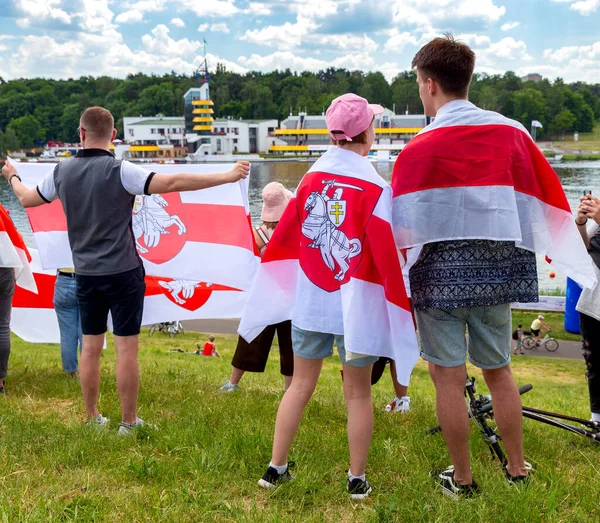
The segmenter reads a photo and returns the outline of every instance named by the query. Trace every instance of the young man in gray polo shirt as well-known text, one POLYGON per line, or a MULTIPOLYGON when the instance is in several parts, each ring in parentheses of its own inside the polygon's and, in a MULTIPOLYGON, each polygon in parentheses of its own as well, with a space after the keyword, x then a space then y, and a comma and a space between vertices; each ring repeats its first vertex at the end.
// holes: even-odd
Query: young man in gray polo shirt
POLYGON ((24 207, 35 207, 60 198, 67 220, 67 226, 76 275, 77 290, 83 333, 83 346, 80 367, 80 378, 88 420, 99 425, 106 425, 109 421, 98 412, 97 404, 100 376, 100 359, 109 310, 113 319, 117 359, 117 386, 122 406, 122 421, 118 434, 127 434, 144 422, 136 416, 139 383, 138 354, 138 338, 141 324, 145 289, 143 264, 137 252, 132 227, 132 209, 136 195, 199 190, 237 181, 248 176, 249 162, 239 162, 228 173, 207 175, 193 174, 168 175, 152 173, 132 163, 115 159, 109 148, 116 135, 113 118, 110 112, 100 107, 91 107, 81 115, 79 132, 83 148, 76 157, 61 163, 34 189, 27 189, 21 182, 15 167, 7 162, 1 171, 24 207))

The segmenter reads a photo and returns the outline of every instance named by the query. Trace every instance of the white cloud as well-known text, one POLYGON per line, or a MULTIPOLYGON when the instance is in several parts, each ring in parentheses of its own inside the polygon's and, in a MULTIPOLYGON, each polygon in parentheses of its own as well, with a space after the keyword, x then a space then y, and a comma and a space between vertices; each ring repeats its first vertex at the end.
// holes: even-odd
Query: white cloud
POLYGON ((108 34, 114 28, 112 24, 113 13, 108 6, 110 0, 79 0, 77 4, 80 10, 76 15, 79 21, 79 26, 82 30, 87 32, 102 33, 108 34))
MULTIPOLYGON (((509 62, 527 62, 533 59, 527 52, 527 47, 524 41, 518 41, 510 37, 506 37, 497 42, 490 43, 486 46, 479 49, 475 48, 477 69, 479 72, 485 68, 499 69, 500 65, 509 62)), ((504 69, 510 68, 515 66, 508 65, 504 69)))
POLYGON ((520 22, 514 21, 516 22, 508 22, 504 24, 501 26, 501 30, 506 32, 516 28, 520 26, 520 22))
POLYGON ((170 29, 165 24, 159 24, 151 31, 152 35, 147 34, 142 36, 143 49, 151 54, 182 56, 188 56, 192 55, 202 47, 201 41, 191 41, 186 38, 175 40, 169 36, 170 29))
POLYGON ((340 35, 317 35, 313 37, 311 36, 306 40, 309 42, 314 43, 324 48, 329 48, 344 51, 348 51, 352 50, 357 51, 372 52, 378 49, 378 44, 372 39, 365 34, 362 35, 346 34, 340 35))
POLYGON ((173 18, 171 21, 171 25, 175 26, 176 27, 181 28, 185 27, 185 22, 180 18, 173 18))
POLYGON ((300 14, 297 19, 296 23, 286 22, 282 25, 272 25, 259 29, 248 30, 240 39, 256 44, 271 47, 276 47, 286 50, 293 49, 302 45, 305 39, 311 32, 316 30, 317 26, 313 20, 300 14))
POLYGON ((235 0, 178 0, 173 4, 181 11, 190 11, 200 17, 208 17, 213 18, 230 17, 240 12, 240 10, 235 4, 235 0))
POLYGON ((485 35, 471 34, 460 34, 456 36, 457 40, 464 43, 473 48, 480 48, 489 47, 492 43, 490 37, 485 35))
POLYGON ((18 0, 14 2, 16 9, 24 15, 26 19, 34 18, 39 21, 54 20, 67 24, 71 24, 72 18, 65 10, 60 8, 61 4, 61 0, 45 0, 44 2, 40 2, 37 0, 18 0))
POLYGON ((393 0, 391 4, 394 24, 411 24, 428 27, 443 25, 453 21, 474 20, 489 24, 497 21, 505 15, 506 8, 495 4, 496 0, 429 0, 426 4, 421 0, 393 0))
POLYGON ((414 35, 408 32, 401 32, 394 28, 390 33, 390 37, 387 41, 384 46, 384 50, 390 52, 398 53, 402 53, 407 46, 411 45, 415 46, 418 45, 418 41, 414 35))
POLYGON ((123 7, 138 10, 143 13, 160 12, 166 9, 169 0, 141 0, 133 1, 129 1, 123 2, 123 7))
POLYGON ((589 63, 595 63, 600 68, 600 41, 598 41, 593 44, 584 46, 568 46, 556 49, 546 49, 543 54, 545 59, 553 63, 558 64, 589 63))
POLYGON ((566 3, 570 3, 570 9, 574 10, 578 12, 582 15, 588 15, 595 12, 596 10, 600 9, 600 0, 553 0, 553 2, 566 3))
POLYGON ((119 14, 115 19, 115 22, 123 24, 128 23, 135 23, 143 21, 143 13, 136 9, 133 9, 119 14))
POLYGON ((311 57, 301 57, 291 51, 278 51, 268 55, 253 54, 248 57, 240 56, 237 62, 247 69, 267 72, 275 70, 282 70, 289 69, 293 71, 302 71, 306 70, 314 72, 332 67, 366 71, 381 71, 390 82, 400 71, 408 69, 399 67, 396 63, 388 62, 378 65, 374 60, 372 56, 366 52, 358 53, 349 53, 331 60, 327 60, 311 57))
POLYGON ((271 6, 265 3, 261 2, 250 2, 247 9, 245 9, 243 13, 258 16, 270 16, 273 12, 271 6))
POLYGON ((217 32, 228 33, 231 31, 226 23, 214 23, 216 24, 211 24, 210 30, 213 32, 217 32))
POLYGON ((211 24, 207 23, 202 23, 198 28, 198 32, 208 32, 206 31, 215 32, 229 33, 230 30, 227 24, 223 23, 215 23, 211 24))

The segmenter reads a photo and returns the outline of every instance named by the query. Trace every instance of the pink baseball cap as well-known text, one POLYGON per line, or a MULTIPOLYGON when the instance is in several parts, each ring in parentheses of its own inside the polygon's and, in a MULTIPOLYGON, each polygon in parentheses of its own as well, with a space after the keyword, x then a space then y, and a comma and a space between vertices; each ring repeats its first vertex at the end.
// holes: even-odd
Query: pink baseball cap
POLYGON ((342 140, 352 141, 352 137, 355 137, 367 129, 371 123, 375 115, 382 113, 385 109, 381 106, 376 104, 369 104, 366 99, 352 93, 347 93, 333 100, 326 113, 326 124, 332 139, 337 141, 342 140))

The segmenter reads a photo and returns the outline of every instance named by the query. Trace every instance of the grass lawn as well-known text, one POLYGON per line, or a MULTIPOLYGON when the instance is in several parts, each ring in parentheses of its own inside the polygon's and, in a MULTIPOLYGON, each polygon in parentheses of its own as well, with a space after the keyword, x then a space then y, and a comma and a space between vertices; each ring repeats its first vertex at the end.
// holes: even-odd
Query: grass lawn
POLYGON ((592 132, 586 133, 579 133, 579 137, 577 142, 573 142, 573 133, 569 133, 565 134, 565 141, 557 140, 553 141, 553 145, 558 148, 579 150, 583 152, 596 152, 600 151, 600 124, 592 132))
MULTIPOLYGON (((416 368, 411 386, 412 410, 408 415, 389 415, 382 408, 393 397, 388 373, 374 389, 375 431, 367 472, 375 491, 365 503, 350 502, 344 490, 348 462, 344 404, 337 356, 326 361, 317 393, 308 407, 290 456, 298 479, 270 494, 255 486, 269 461, 273 427, 283 383, 274 354, 265 374, 245 376, 239 392, 224 394, 217 389, 228 377, 235 339, 219 337, 216 345, 225 358, 218 359, 166 352, 170 347, 192 351, 204 338, 193 333, 171 340, 158 333, 151 338, 143 333, 140 357, 142 375, 139 415, 160 428, 123 439, 115 435, 121 414, 115 385, 113 340, 103 358, 100 404, 102 413, 112 419, 109 431, 99 431, 83 426, 84 412, 78 382, 61 372, 58 346, 26 344, 14 338, 6 394, 0 397, 0 515, 3 521, 235 521, 280 522, 421 521, 600 521, 598 486, 600 482, 600 444, 529 420, 524 421, 526 458, 536 466, 535 479, 528 488, 509 487, 479 434, 473 428, 471 446, 474 475, 484 491, 474 499, 457 502, 441 496, 428 477, 429 470, 450 464, 442 435, 424 436, 425 429, 436 424, 433 387, 422 361, 416 368)), ((524 398, 527 405, 589 417, 589 409, 582 361, 523 357, 513 363, 518 384, 532 383, 535 388, 524 398)))

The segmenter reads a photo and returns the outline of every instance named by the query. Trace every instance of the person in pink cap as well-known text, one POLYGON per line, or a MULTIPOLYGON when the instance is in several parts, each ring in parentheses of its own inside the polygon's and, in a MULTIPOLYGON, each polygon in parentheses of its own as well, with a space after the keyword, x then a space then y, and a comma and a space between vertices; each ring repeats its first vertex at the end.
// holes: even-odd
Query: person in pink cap
MULTIPOLYGON (((275 334, 277 334, 280 356, 280 373, 284 376, 285 382, 284 391, 288 388, 292 380, 293 372, 293 358, 291 332, 291 321, 286 321, 267 326, 259 336, 249 344, 240 336, 232 362, 232 371, 230 379, 219 389, 224 392, 233 392, 238 390, 240 380, 246 372, 264 373, 275 334)), ((293 194, 278 182, 271 182, 265 186, 262 193, 263 203, 261 215, 262 225, 254 229, 254 237, 261 256, 264 252, 277 225, 285 209, 293 194)))
MULTIPOLYGON (((313 165, 303 178, 296 192, 293 212, 287 210, 270 245, 278 249, 301 233, 298 258, 301 269, 293 274, 279 274, 281 279, 295 278, 297 282, 292 309, 292 341, 294 356, 294 378, 278 409, 271 461, 266 471, 258 483, 261 488, 270 489, 293 479, 288 468, 288 454, 300 424, 304 410, 316 387, 324 359, 332 355, 335 342, 343 366, 344 392, 348 413, 348 439, 350 455, 350 468, 347 479, 347 490, 353 500, 363 500, 373 491, 365 476, 366 463, 373 431, 373 411, 371 395, 371 375, 373 363, 378 360, 377 356, 353 353, 345 349, 345 332, 350 326, 345 324, 342 291, 357 266, 356 261, 363 249, 368 250, 367 242, 375 240, 366 233, 366 224, 372 216, 375 203, 389 197, 388 206, 391 212, 391 192, 388 185, 376 172, 367 157, 375 138, 374 122, 376 114, 383 112, 382 106, 369 104, 367 100, 354 94, 346 94, 333 100, 326 114, 326 122, 333 146, 313 165)), ((372 258, 364 256, 359 263, 361 272, 377 273, 378 268, 372 258)), ((355 288, 352 300, 369 300, 362 290, 355 288)), ((390 233, 391 251, 396 250, 390 233)))

